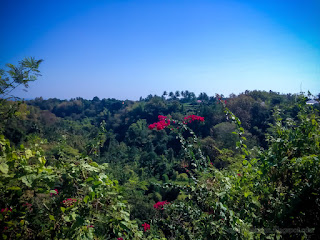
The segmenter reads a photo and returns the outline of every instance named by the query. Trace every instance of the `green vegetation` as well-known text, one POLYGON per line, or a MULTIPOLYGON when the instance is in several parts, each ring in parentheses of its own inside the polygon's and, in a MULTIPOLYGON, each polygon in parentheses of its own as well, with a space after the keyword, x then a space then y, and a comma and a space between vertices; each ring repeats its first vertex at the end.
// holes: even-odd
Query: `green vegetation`
POLYGON ((19 85, 28 86, 28 82, 36 80, 41 62, 34 59, 25 59, 18 66, 8 65, 8 71, 1 70, 0 87, 0 203, 1 207, 0 220, 1 238, 6 239, 191 239, 316 239, 320 232, 319 224, 320 220, 320 130, 319 105, 306 105, 308 98, 302 94, 295 95, 261 91, 247 91, 237 96, 233 94, 228 98, 217 95, 212 97, 202 92, 197 98, 194 93, 187 91, 164 92, 162 96, 149 96, 136 101, 94 98, 90 100, 79 98, 67 100, 37 98, 29 101, 19 101, 8 94, 19 85))

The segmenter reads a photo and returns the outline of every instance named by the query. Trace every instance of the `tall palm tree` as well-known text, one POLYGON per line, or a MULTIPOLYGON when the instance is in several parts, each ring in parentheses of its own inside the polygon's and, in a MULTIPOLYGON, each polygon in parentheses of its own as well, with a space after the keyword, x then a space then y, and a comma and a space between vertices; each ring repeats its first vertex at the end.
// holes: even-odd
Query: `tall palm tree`
POLYGON ((172 100, 175 96, 173 92, 170 92, 169 95, 169 96, 172 100))
POLYGON ((186 97, 189 101, 190 97, 190 93, 187 89, 185 92, 185 99, 186 97))
POLYGON ((168 95, 167 91, 164 91, 162 95, 163 97, 164 95, 164 97, 168 95))
POLYGON ((162 99, 165 100, 167 95, 168 95, 167 92, 168 91, 164 91, 162 95, 162 99))

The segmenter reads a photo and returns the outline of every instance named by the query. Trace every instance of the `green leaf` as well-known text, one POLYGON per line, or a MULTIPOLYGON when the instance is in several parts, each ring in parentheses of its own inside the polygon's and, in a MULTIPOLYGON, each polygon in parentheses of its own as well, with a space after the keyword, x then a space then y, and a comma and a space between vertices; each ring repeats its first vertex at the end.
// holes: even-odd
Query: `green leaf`
POLYGON ((70 217, 68 216, 64 216, 64 220, 67 222, 70 222, 70 217))
POLYGON ((252 193, 250 192, 245 192, 244 195, 246 198, 252 193))
POLYGON ((243 152, 247 155, 249 155, 249 152, 245 149, 243 149, 243 152))
POLYGON ((55 221, 55 219, 53 215, 49 215, 50 220, 55 221))
POLYGON ((94 180, 94 178, 92 177, 90 177, 86 179, 86 182, 89 182, 94 180))
POLYGON ((8 165, 5 163, 1 163, 0 166, 0 171, 5 174, 7 174, 9 170, 9 169, 8 165))
POLYGON ((89 199, 89 197, 90 196, 86 195, 83 200, 86 204, 87 203, 89 199))
POLYGON ((33 156, 31 155, 33 155, 31 150, 29 149, 28 148, 25 152, 26 159, 30 159, 29 158, 33 156))
POLYGON ((46 162, 46 161, 45 157, 38 157, 38 159, 41 164, 45 164, 46 162))
POLYGON ((60 207, 61 211, 64 213, 66 209, 64 207, 60 207))
POLYGON ((33 184, 29 182, 28 176, 24 176, 20 178, 22 179, 21 180, 26 186, 31 187, 32 185, 33 184))
POLYGON ((253 197, 252 199, 252 203, 259 207, 261 206, 260 201, 259 203, 258 197, 253 197))
POLYGON ((13 187, 9 187, 8 190, 18 191, 22 189, 21 188, 16 186, 11 186, 13 187))
POLYGON ((91 195, 91 199, 94 199, 95 195, 95 192, 91 192, 90 195, 91 195))
POLYGON ((97 180, 98 181, 94 181, 93 184, 96 186, 102 184, 102 182, 97 180))
POLYGON ((77 216, 78 215, 74 212, 72 212, 71 215, 72 219, 75 220, 77 216))

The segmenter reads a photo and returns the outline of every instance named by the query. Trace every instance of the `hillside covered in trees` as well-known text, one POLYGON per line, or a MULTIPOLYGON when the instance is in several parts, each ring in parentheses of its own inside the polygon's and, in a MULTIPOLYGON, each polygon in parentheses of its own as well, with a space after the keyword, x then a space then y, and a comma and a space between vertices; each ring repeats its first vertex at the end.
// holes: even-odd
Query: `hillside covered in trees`
POLYGON ((170 92, 164 91, 162 96, 150 95, 137 101, 94 98, 90 100, 79 98, 67 100, 38 98, 26 101, 17 100, 10 96, 12 89, 36 79, 40 62, 31 59, 22 61, 20 67, 11 66, 7 72, 1 71, 0 128, 0 226, 2 239, 214 239, 316 239, 320 232, 320 164, 319 160, 320 148, 319 104, 310 105, 305 103, 311 98, 319 101, 318 97, 302 94, 284 94, 255 90, 227 96, 220 95, 210 96, 203 92, 198 95, 189 90, 170 92))

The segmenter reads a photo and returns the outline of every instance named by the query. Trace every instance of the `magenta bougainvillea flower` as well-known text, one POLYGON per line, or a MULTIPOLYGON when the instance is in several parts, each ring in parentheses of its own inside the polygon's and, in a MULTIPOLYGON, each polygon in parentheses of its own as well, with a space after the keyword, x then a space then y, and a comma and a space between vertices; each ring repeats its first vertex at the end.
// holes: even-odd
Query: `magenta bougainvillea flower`
POLYGON ((27 202, 25 203, 21 206, 31 207, 33 205, 27 202))
POLYGON ((68 207, 72 206, 73 204, 77 202, 77 199, 72 198, 68 198, 68 199, 62 201, 63 204, 68 207))
MULTIPOLYGON (((166 116, 160 115, 158 117, 159 121, 149 125, 148 127, 151 131, 153 129, 160 130, 161 130, 170 125, 171 123, 170 119, 166 116)), ((185 116, 183 123, 184 124, 190 123, 193 121, 199 121, 203 122, 204 121, 204 117, 199 116, 195 115, 190 115, 186 117, 185 116)), ((175 121, 171 121, 174 123, 175 125, 175 121)), ((179 129, 179 127, 176 128, 179 129)), ((170 129, 173 130, 173 128, 170 129)))
POLYGON ((1 208, 1 213, 3 213, 12 212, 12 208, 3 208, 2 210, 1 208))
POLYGON ((150 225, 146 223, 145 223, 141 225, 145 228, 144 229, 145 232, 150 229, 150 225))
POLYGON ((32 204, 31 204, 27 202, 22 205, 22 206, 27 208, 30 212, 34 209, 32 209, 32 204))
POLYGON ((155 123, 149 125, 148 128, 151 130, 155 128, 158 130, 161 130, 165 128, 165 127, 170 125, 170 118, 169 120, 166 116, 160 115, 158 117, 159 121, 155 123))
POLYGON ((184 117, 184 119, 185 121, 190 123, 197 120, 198 121, 204 122, 202 121, 204 121, 204 117, 199 116, 195 115, 190 115, 186 117, 184 117))
POLYGON ((164 205, 169 204, 169 202, 168 202, 165 200, 166 201, 158 202, 152 206, 156 209, 161 209, 162 210, 164 205))
POLYGON ((58 190, 56 189, 53 190, 57 193, 50 193, 50 196, 53 196, 58 195, 58 190))

